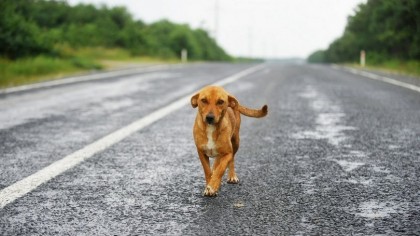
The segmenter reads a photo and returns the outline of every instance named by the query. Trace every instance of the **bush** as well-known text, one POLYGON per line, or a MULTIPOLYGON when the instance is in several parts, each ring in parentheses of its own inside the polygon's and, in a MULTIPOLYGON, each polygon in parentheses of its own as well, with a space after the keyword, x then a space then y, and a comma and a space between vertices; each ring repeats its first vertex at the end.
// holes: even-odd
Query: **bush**
POLYGON ((19 6, 25 2, 17 0, 16 1, 10 0, 2 0, 0 3, 0 55, 13 59, 43 53, 51 53, 51 45, 47 43, 48 41, 44 39, 38 26, 34 22, 26 20, 23 16, 19 14, 19 6))

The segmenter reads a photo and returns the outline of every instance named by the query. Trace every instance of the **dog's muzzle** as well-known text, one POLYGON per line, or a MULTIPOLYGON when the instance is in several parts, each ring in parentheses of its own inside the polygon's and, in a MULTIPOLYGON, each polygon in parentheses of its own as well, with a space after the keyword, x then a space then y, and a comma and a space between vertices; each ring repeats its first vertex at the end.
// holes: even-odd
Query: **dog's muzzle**
POLYGON ((210 113, 208 114, 207 114, 205 119, 207 123, 211 125, 214 124, 215 120, 215 118, 214 114, 210 113))

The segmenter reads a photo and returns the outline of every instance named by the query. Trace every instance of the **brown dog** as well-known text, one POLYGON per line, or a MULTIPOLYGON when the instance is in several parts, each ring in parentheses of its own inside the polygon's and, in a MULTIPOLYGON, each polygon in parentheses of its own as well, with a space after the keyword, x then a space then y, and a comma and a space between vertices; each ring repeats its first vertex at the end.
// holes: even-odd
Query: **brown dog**
POLYGON ((214 86, 207 86, 191 98, 191 104, 194 109, 198 106, 198 111, 193 130, 193 134, 199 157, 204 170, 206 185, 204 192, 204 196, 216 196, 223 176, 227 167, 229 167, 228 179, 227 183, 236 184, 239 180, 234 169, 234 157, 239 147, 239 132, 241 120, 240 114, 251 117, 261 118, 265 116, 268 110, 267 105, 264 105, 261 110, 255 110, 244 107, 239 104, 236 98, 226 92, 222 87, 214 86), (209 157, 215 158, 212 170, 210 167, 209 157))

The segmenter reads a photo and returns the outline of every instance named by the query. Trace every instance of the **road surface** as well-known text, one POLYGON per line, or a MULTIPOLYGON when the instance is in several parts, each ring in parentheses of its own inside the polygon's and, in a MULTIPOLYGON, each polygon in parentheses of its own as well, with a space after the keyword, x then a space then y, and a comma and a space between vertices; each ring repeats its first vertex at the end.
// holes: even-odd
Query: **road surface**
POLYGON ((337 66, 297 64, 240 64, 202 63, 182 66, 175 66, 108 78, 0 94, 0 235, 274 235, 420 235, 420 92, 355 74, 337 66), (204 177, 192 139, 192 127, 196 112, 188 103, 188 96, 207 84, 220 82, 246 106, 258 108, 265 104, 269 105, 269 115, 261 119, 243 118, 241 129, 241 146, 236 159, 237 172, 241 182, 237 185, 222 184, 218 198, 203 197, 204 177))

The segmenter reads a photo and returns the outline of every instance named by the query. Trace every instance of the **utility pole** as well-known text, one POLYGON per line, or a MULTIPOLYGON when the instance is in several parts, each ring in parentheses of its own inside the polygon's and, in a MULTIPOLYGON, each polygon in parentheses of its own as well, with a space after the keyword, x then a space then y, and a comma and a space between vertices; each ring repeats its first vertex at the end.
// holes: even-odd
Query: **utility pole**
POLYGON ((252 58, 252 55, 253 51, 252 53, 253 39, 252 28, 253 27, 249 26, 248 31, 248 43, 249 57, 252 58))
POLYGON ((219 0, 215 0, 215 10, 214 15, 215 13, 214 18, 214 38, 217 43, 218 32, 219 18, 219 0))

